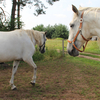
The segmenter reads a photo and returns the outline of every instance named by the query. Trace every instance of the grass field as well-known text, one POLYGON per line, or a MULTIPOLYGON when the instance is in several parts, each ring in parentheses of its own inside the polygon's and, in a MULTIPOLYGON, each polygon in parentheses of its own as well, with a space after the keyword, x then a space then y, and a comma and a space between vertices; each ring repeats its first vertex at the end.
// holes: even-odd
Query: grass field
MULTIPOLYGON (((100 47, 97 45, 100 44, 100 43, 99 43, 96 41, 89 41, 86 47, 85 52, 93 53, 96 54, 100 54, 100 47)), ((62 40, 61 39, 57 39, 51 40, 48 39, 46 45, 47 48, 50 49, 58 49, 62 50, 62 40)), ((65 52, 67 50, 66 46, 67 48, 67 40, 64 40, 64 48, 65 52)))
MULTIPOLYGON (((48 39, 46 43, 46 47, 49 49, 58 49, 62 50, 62 39, 51 39, 53 40, 49 39, 48 39)), ((67 40, 64 40, 64 50, 66 50, 67 44, 67 40)))
MULTIPOLYGON (((50 58, 39 61, 35 61, 36 65, 38 66, 37 73, 37 80, 36 85, 34 88, 30 83, 33 73, 33 68, 23 62, 21 62, 16 75, 15 76, 15 85, 17 86, 17 90, 15 91, 13 91, 10 89, 9 82, 11 75, 11 67, 0 67, 0 100, 100 100, 100 62, 84 58, 74 57, 72 57, 67 54, 66 53, 65 57, 57 57, 54 59, 53 60, 50 58)), ((48 41, 47 41, 46 45, 48 49, 61 49, 61 46, 62 42, 57 42, 61 40, 56 40, 56 42, 55 44, 55 40, 50 40, 48 41)), ((85 52, 88 52, 92 46, 91 47, 91 43, 86 47, 87 51, 85 52)), ((97 49, 98 48, 94 48, 95 49, 93 53, 95 53, 97 49)), ((67 41, 65 41, 65 46, 67 45, 67 41)), ((11 66, 11 63, 8 64, 11 66)))
POLYGON ((98 54, 100 54, 100 49, 99 45, 100 43, 96 41, 89 41, 87 46, 85 50, 85 52, 93 53, 98 54))

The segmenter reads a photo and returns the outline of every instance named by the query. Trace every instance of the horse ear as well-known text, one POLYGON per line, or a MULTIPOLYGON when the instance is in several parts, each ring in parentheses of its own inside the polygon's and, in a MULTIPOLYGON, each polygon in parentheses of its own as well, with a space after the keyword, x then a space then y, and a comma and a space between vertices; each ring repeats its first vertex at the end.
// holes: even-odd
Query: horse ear
POLYGON ((78 17, 79 13, 79 12, 77 8, 73 5, 72 4, 72 8, 73 12, 77 14, 78 17))

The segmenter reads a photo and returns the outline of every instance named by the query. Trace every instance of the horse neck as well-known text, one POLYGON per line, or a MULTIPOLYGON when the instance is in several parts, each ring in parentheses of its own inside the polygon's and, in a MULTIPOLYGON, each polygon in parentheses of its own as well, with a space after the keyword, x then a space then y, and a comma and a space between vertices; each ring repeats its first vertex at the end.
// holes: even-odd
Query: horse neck
POLYGON ((34 34, 33 34, 35 41, 37 45, 40 45, 41 39, 41 34, 37 31, 34 30, 34 34))
POLYGON ((86 14, 85 19, 84 19, 86 23, 88 26, 87 28, 89 29, 91 36, 96 36, 100 37, 100 16, 99 18, 100 14, 99 12, 93 13, 94 12, 86 14))
POLYGON ((36 40, 34 35, 34 31, 32 30, 26 30, 27 33, 29 37, 33 43, 35 46, 36 44, 36 40))

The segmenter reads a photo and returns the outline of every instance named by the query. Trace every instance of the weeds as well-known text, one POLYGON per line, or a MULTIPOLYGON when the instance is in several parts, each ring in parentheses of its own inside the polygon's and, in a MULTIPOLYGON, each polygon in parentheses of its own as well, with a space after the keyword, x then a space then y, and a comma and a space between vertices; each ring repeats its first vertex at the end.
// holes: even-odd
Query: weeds
POLYGON ((53 60, 59 58, 63 57, 62 56, 62 53, 60 51, 58 54, 57 50, 51 49, 50 50, 47 48, 46 47, 46 52, 43 54, 42 54, 37 50, 33 56, 33 60, 36 61, 44 60, 43 61, 49 60, 53 60))

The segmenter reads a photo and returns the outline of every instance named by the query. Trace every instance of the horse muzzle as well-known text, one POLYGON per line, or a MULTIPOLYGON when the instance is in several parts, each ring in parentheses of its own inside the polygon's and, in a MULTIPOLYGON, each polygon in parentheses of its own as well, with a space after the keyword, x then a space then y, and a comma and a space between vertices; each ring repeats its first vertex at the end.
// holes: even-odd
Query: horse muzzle
POLYGON ((45 53, 45 49, 40 51, 41 53, 45 53))
POLYGON ((42 53, 45 53, 45 46, 42 48, 40 47, 39 51, 42 53))
POLYGON ((79 55, 79 51, 75 49, 75 47, 69 43, 69 47, 71 47, 71 49, 67 48, 67 51, 69 55, 74 56, 74 57, 79 55))

